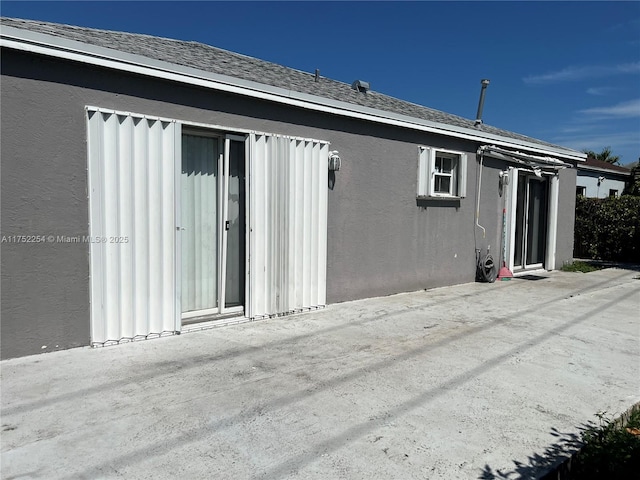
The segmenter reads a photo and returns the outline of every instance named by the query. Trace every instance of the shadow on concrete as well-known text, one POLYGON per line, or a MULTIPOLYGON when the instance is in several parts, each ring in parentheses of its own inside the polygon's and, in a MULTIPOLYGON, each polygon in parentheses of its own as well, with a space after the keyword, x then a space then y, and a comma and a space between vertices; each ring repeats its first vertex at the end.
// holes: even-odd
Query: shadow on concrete
MULTIPOLYGON (((312 448, 310 453, 300 455, 275 467, 264 474, 261 478, 269 479, 285 477, 317 459, 317 452, 327 453, 335 451, 347 444, 384 425, 394 418, 407 414, 428 402, 496 367, 516 354, 521 353, 595 316, 621 301, 637 293, 635 291, 631 291, 574 319, 546 332, 491 359, 436 387, 430 389, 408 401, 400 404, 394 408, 380 415, 378 420, 360 424, 348 429, 341 434, 312 448)), ((521 478, 531 478, 526 476, 521 478)))
MULTIPOLYGON (((472 293, 446 299, 431 300, 419 305, 388 311, 384 311, 372 317, 365 317, 359 320, 324 328, 311 330, 310 332, 293 336, 254 346, 247 345, 212 355, 206 354, 187 357, 180 361, 166 361, 154 362, 149 365, 148 371, 142 371, 138 368, 137 373, 115 381, 102 383, 102 384, 47 398, 43 398, 2 409, 2 415, 6 416, 27 412, 31 410, 45 407, 74 398, 111 391, 132 384, 141 384, 148 381, 156 381, 163 376, 168 376, 180 370, 199 368, 212 362, 220 361, 253 353, 262 354, 269 349, 284 348, 294 343, 340 331, 344 329, 369 325, 379 321, 385 321, 398 316, 413 312, 427 311, 435 306, 462 300, 469 301, 473 298, 493 293, 494 289, 486 289, 472 293)), ((583 289, 572 295, 577 295, 592 288, 596 288, 611 281, 607 280, 593 287, 583 289)), ((111 345, 103 348, 112 348, 111 345)))
MULTIPOLYGON (((92 466, 67 478, 94 478, 103 474, 114 464, 122 467, 155 457, 166 455, 173 450, 202 440, 223 430, 248 420, 269 410, 279 409, 316 395, 321 392, 372 373, 380 371, 449 344, 455 340, 510 321, 514 316, 513 312, 494 320, 488 324, 472 327, 461 333, 405 352, 401 354, 351 371, 343 375, 339 375, 319 385, 273 399, 239 414, 207 424, 201 428, 189 430, 171 438, 165 438, 151 445, 108 460, 101 464, 92 466)), ((317 460, 320 453, 325 454, 333 452, 382 427, 392 419, 405 415, 503 363, 514 355, 519 354, 599 314, 631 296, 637 294, 636 290, 631 290, 591 310, 480 364, 393 407, 369 418, 367 422, 359 423, 328 439, 315 445, 309 445, 307 451, 282 462, 259 474, 257 478, 275 479, 285 477, 317 460)), ((541 306, 536 305, 514 315, 519 317, 526 313, 539 310, 541 306)), ((548 306, 551 302, 546 302, 544 306, 548 306)))
MULTIPOLYGON (((419 305, 384 312, 373 317, 366 317, 356 321, 337 325, 282 339, 255 346, 245 346, 213 355, 209 354, 187 357, 180 361, 162 362, 154 362, 144 371, 137 367, 137 373, 112 382, 106 382, 92 387, 76 389, 76 391, 46 398, 39 399, 9 407, 3 408, 2 414, 6 417, 15 414, 23 413, 35 409, 42 408, 71 399, 115 390, 130 385, 139 385, 149 381, 156 381, 163 376, 168 376, 179 370, 198 368, 210 363, 253 353, 262 353, 268 349, 288 346, 297 342, 350 328, 371 324, 380 321, 384 321, 411 312, 427 311, 435 305, 441 305, 455 301, 468 301, 476 297, 494 293, 495 289, 491 288, 464 295, 451 297, 447 299, 434 299, 419 305)), ((543 306, 535 304, 526 308, 512 312, 508 317, 493 319, 464 334, 472 334, 480 330, 485 330, 504 323, 519 316, 538 311, 562 300, 605 288, 606 285, 628 275, 626 271, 620 275, 601 282, 548 299, 543 306)), ((446 343, 457 340, 460 336, 453 336, 446 343)))
POLYGON ((581 437, 580 433, 595 425, 591 423, 589 424, 584 424, 578 427, 579 433, 565 432, 560 432, 556 428, 552 428, 550 434, 558 439, 556 442, 548 446, 542 453, 529 456, 524 462, 514 460, 514 469, 509 471, 494 470, 486 464, 478 478, 480 480, 500 480, 527 479, 552 480, 557 474, 557 470, 570 459, 582 446, 581 437))
POLYGON ((619 440, 613 440, 605 434, 601 436, 609 427, 620 428, 627 424, 634 413, 640 410, 640 403, 636 403, 625 412, 613 419, 599 415, 600 426, 593 422, 584 423, 577 427, 577 432, 563 433, 552 427, 550 434, 557 438, 556 442, 546 448, 543 453, 529 456, 526 462, 514 461, 515 469, 507 471, 494 470, 486 464, 478 480, 511 479, 568 480, 623 479, 636 478, 640 467, 640 458, 627 450, 619 440), (599 432, 598 436, 603 443, 593 442, 590 447, 586 447, 583 441, 586 432, 592 434, 599 432), (585 458, 585 447, 588 451, 585 458))

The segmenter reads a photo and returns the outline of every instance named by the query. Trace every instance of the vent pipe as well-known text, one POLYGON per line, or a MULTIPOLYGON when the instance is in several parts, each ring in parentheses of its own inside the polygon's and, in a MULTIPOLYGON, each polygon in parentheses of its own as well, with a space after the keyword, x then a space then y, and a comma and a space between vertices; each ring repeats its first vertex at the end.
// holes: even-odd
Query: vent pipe
POLYGON ((367 93, 370 89, 370 84, 367 82, 361 80, 357 80, 352 83, 351 87, 355 90, 362 93, 367 93))
POLYGON ((480 125, 483 123, 482 119, 482 115, 486 90, 487 86, 489 85, 490 81, 489 79, 481 79, 481 90, 478 108, 475 123, 476 126, 480 125))
POLYGON ((315 81, 316 83, 319 82, 320 71, 321 70, 317 69, 315 71, 315 81))

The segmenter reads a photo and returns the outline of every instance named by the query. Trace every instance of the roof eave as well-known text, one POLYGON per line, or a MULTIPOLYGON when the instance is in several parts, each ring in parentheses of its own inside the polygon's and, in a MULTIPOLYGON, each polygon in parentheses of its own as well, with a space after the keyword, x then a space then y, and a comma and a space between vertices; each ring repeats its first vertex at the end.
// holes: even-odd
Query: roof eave
POLYGON ((228 76, 213 73, 121 51, 93 45, 69 39, 2 25, 0 32, 0 46, 55 57, 123 71, 195 85, 318 111, 449 136, 480 142, 489 142, 509 148, 524 148, 532 152, 551 154, 566 159, 580 162, 586 160, 586 154, 573 150, 553 147, 451 125, 426 120, 409 116, 294 91, 228 76))
POLYGON ((584 170, 598 172, 603 172, 612 175, 618 175, 622 177, 627 177, 631 175, 631 170, 624 172, 619 170, 615 170, 602 167, 598 167, 582 164, 581 163, 578 167, 579 170, 584 170))

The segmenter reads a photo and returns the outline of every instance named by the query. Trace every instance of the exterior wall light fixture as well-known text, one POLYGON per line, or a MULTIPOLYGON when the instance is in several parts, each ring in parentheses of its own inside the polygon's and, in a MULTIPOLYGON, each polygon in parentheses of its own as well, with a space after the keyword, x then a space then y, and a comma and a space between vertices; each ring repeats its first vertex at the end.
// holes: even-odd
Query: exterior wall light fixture
POLYGON ((329 154, 328 165, 328 169, 331 171, 336 171, 340 170, 341 164, 341 159, 339 155, 338 156, 339 151, 330 151, 329 154))

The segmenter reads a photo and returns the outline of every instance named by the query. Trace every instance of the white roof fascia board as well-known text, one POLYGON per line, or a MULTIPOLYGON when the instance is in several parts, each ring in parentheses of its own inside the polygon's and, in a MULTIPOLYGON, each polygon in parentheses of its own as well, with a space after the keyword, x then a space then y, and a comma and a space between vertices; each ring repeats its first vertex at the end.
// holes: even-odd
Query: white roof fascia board
POLYGON ((585 161, 586 154, 566 150, 484 132, 478 132, 462 127, 439 123, 386 111, 294 91, 179 65, 117 50, 88 44, 73 40, 11 27, 3 26, 1 30, 0 46, 99 66, 194 85, 285 104, 307 109, 381 123, 480 142, 492 141, 496 144, 512 148, 525 148, 530 151, 540 153, 552 153, 560 157, 576 161, 585 161))

